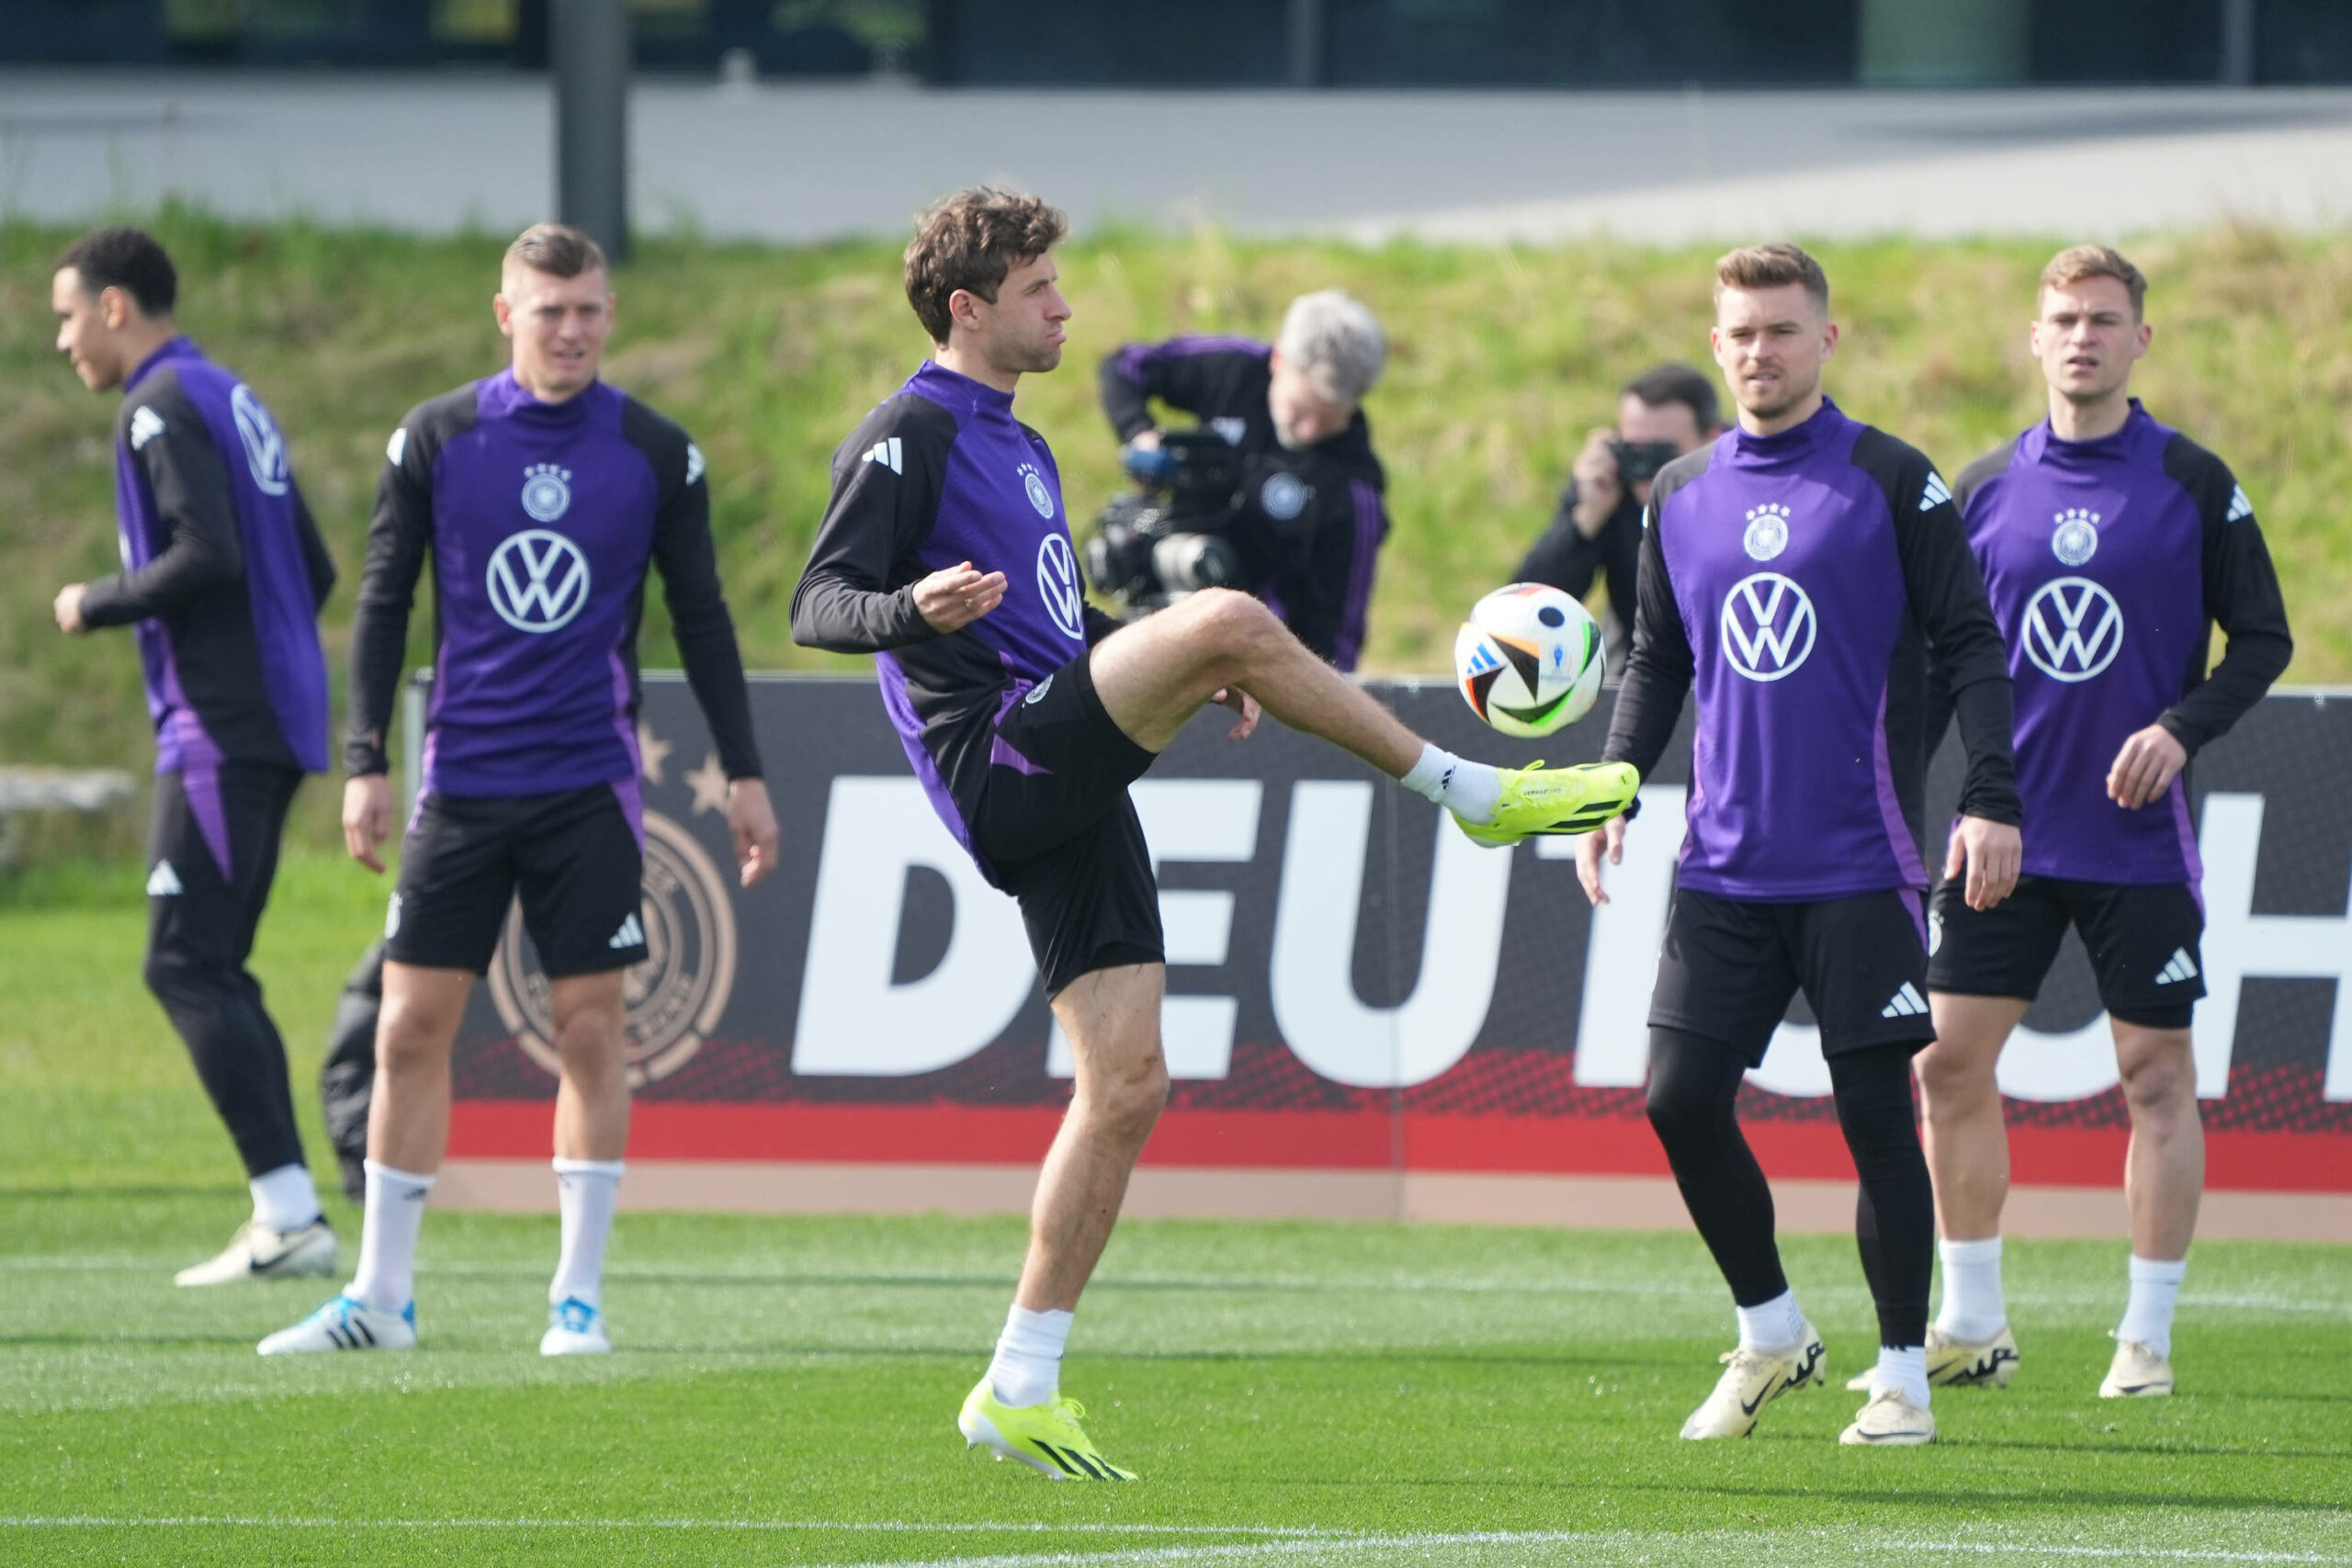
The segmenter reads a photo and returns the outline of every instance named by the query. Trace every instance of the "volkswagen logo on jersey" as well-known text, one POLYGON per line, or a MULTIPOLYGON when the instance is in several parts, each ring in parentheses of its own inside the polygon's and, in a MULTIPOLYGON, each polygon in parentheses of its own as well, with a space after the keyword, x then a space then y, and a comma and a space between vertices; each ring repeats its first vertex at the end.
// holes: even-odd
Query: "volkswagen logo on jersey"
POLYGON ((1758 682, 1779 681, 1803 665, 1812 650, 1817 634, 1817 618, 1810 598, 1794 581, 1777 572, 1754 573, 1733 586, 1725 597, 1721 613, 1721 637, 1724 653, 1740 675, 1758 682))
POLYGON ((2052 548, 2056 558, 2068 567, 2079 567, 2091 558, 2099 545, 2098 526, 2101 520, 2100 514, 2082 508, 2069 508, 2055 514, 2052 548))
POLYGON ((1304 511, 1311 493, 1307 486, 1295 475, 1285 472, 1277 472, 1268 477, 1261 487, 1260 496, 1261 505, 1270 518, 1284 522, 1294 520, 1304 511))
POLYGON ((2119 653, 2124 638, 2124 618, 2111 593, 2098 582, 2081 577, 2064 577, 2045 583, 2028 603, 2023 616, 2022 639, 2027 656, 2036 668, 2056 681, 2071 683, 2090 680, 2104 671, 2119 653))
POLYGON ((552 523, 562 517, 568 510, 571 497, 569 486, 571 471, 550 463, 527 466, 520 502, 526 513, 537 522, 552 523))
POLYGON ((1747 511, 1743 544, 1747 554, 1758 562, 1772 560, 1784 551, 1789 541, 1789 509, 1777 503, 1765 503, 1747 511))
POLYGON ((287 494, 290 482, 285 444, 267 410, 242 382, 232 389, 230 399, 232 416, 243 446, 254 482, 264 493, 274 496, 287 494))
POLYGON ((1039 470, 1034 465, 1023 464, 1019 470, 1025 491, 1032 505, 1041 517, 1050 519, 1054 517, 1056 509, 1052 493, 1039 470))
POLYGON ((1072 640, 1084 640, 1083 597, 1075 555, 1066 535, 1057 532, 1047 536, 1040 544, 1036 564, 1036 580, 1040 595, 1056 626, 1072 640))
POLYGON ((592 578, 585 558, 573 542, 560 534, 533 528, 511 536, 492 553, 485 580, 492 608, 508 625, 526 633, 540 634, 555 631, 574 618, 588 600, 592 578))

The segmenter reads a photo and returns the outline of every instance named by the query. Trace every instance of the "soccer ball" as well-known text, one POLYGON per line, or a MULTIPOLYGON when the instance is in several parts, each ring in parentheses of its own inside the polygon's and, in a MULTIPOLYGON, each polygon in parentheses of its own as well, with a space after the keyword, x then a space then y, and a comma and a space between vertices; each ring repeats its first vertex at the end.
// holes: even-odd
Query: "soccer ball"
POLYGON ((1466 702, 1483 721, 1504 734, 1525 739, 1549 735, 1584 716, 1594 705, 1605 669, 1600 630, 1575 597, 1549 585, 1517 582, 1482 597, 1460 628, 1455 644, 1456 680, 1466 702))

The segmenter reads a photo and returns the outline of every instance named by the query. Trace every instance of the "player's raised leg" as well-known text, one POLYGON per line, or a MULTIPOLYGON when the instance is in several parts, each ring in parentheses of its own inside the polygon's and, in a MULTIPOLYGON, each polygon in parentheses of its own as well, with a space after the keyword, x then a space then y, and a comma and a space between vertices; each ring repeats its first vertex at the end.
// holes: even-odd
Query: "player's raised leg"
POLYGON ((1165 966, 1134 964, 1083 974, 1055 997, 1052 1010, 1072 1044, 1076 1081, 1070 1108, 1043 1166, 1033 1204, 1030 1243, 1015 1299, 987 1373, 967 1400, 958 1422, 967 1442, 1023 1462, 1056 1479, 1133 1479, 1098 1452, 1081 1427, 1082 1407, 1058 1396, 1058 1370, 1076 1307, 1115 1224, 1132 1170, 1163 1104, 1169 1084, 1158 1030, 1165 966))
POLYGON ((1915 1059, 1923 1111, 1923 1136, 1935 1191, 1943 1295, 1927 1340, 1928 1376, 1932 1386, 2007 1385, 2020 1357, 2008 1320, 2002 1284, 2000 1217, 2009 1187, 2009 1158, 1996 1070, 2000 1050, 2029 1006, 2019 998, 1955 994, 1931 988, 1930 1000, 1938 1038, 1915 1059))
POLYGON ((561 1240, 559 1264, 548 1289, 548 1325, 539 1347, 543 1355, 599 1354, 611 1350, 601 1295, 603 1263, 616 1206, 629 1119, 630 1098, 625 1057, 625 970, 616 969, 554 980, 549 989, 556 1047, 561 1065, 554 1132, 554 1169, 558 1179, 561 1240))
POLYGON ((1244 711, 1238 736, 1255 721, 1245 705, 1252 699, 1287 727, 1331 741, 1453 813, 1470 836, 1488 844, 1507 843, 1536 832, 1589 830, 1625 809, 1638 785, 1638 774, 1624 763, 1562 769, 1501 770, 1453 755, 1420 739, 1370 696, 1306 649, 1263 604, 1247 594, 1211 589, 1104 638, 1091 659, 1092 681, 1111 718, 1136 744, 1155 753, 1164 749, 1201 706, 1224 700, 1244 711))
POLYGON ((2127 1309, 2114 1334, 2118 1343, 2112 1365, 2099 1390, 2102 1397, 2168 1396, 2175 1384, 2170 1362, 2172 1321, 2199 1208, 2204 1177, 2204 1152, 2189 1030, 2149 1027, 2117 1018, 2112 1021, 2123 1090, 2132 1126, 2124 1182, 2132 1222, 2127 1309))

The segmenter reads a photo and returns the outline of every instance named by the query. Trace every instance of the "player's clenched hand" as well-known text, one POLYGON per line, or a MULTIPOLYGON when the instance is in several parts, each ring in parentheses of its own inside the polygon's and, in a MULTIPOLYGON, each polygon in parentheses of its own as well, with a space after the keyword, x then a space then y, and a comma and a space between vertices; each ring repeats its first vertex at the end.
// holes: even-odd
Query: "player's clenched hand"
POLYGON ((377 852, 387 837, 392 810, 389 780, 383 773, 354 776, 346 781, 343 809, 343 823, 347 851, 353 858, 373 872, 381 873, 385 868, 377 852))
POLYGON ((53 601, 53 614, 60 630, 71 634, 79 634, 88 629, 82 615, 82 605, 87 585, 76 583, 65 586, 59 591, 53 601))
POLYGON ((2106 784, 2109 799, 2126 809, 2137 809, 2164 795, 2188 761, 2188 751, 2178 739, 2160 723, 2137 731, 2127 739, 2111 767, 2106 784))
POLYGON ((1245 740, 1256 728, 1261 714, 1261 706, 1254 698, 1237 685, 1222 688, 1211 697, 1213 702, 1231 708, 1240 716, 1227 736, 1231 741, 1245 740))
POLYGON ((1622 864, 1626 819, 1622 816, 1609 819, 1600 829, 1577 836, 1574 843, 1576 861, 1579 881, 1590 903, 1597 908, 1611 901, 1602 886, 1601 863, 1604 852, 1610 864, 1622 864))
POLYGON ((1980 911, 1993 908, 2014 890, 2021 863, 2021 837, 2018 827, 1973 817, 1963 817, 1951 833, 1943 874, 1950 881, 1966 871, 1964 899, 1970 908, 1980 911))
POLYGON ((728 823, 737 856, 741 886, 747 889, 769 874, 775 867, 779 846, 779 829, 763 781, 755 777, 732 780, 729 785, 728 823))
POLYGON ((935 632, 945 634, 959 630, 992 611, 1003 600, 1007 581, 1002 572, 980 573, 967 561, 933 573, 913 584, 911 592, 919 613, 935 632))

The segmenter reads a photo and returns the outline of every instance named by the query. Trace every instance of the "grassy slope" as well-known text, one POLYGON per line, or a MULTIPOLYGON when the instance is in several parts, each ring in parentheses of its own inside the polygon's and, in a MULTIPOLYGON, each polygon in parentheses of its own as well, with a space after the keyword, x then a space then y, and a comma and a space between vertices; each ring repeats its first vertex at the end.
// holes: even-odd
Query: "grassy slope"
MULTIPOLYGON (((1585 428, 1607 417, 1615 383, 1656 358, 1704 356, 1707 255, 1594 243, 1545 251, 1244 243, 1207 231, 1189 239, 1091 235, 1064 257, 1066 286, 1077 308, 1069 367, 1024 387, 1021 412, 1055 442, 1073 509, 1082 517, 1116 485, 1112 447, 1091 400, 1094 360, 1126 337, 1189 330, 1268 332, 1295 292, 1337 282, 1376 304, 1396 339, 1396 365, 1370 405, 1391 475, 1394 523, 1374 608, 1369 665, 1385 671, 1441 669, 1458 610, 1508 572, 1535 531, 1585 428)), ((795 250, 655 241, 625 276, 614 378, 685 422, 709 455, 725 570, 751 663, 780 668, 824 661, 790 646, 786 608, 825 492, 831 446, 923 350, 897 288, 893 249, 871 244, 795 250)), ((187 278, 186 326, 262 389, 281 415, 314 506, 346 571, 355 569, 383 440, 407 406, 496 365, 500 346, 486 307, 500 242, 491 237, 435 241, 296 226, 254 231, 175 212, 158 223, 187 278)), ((2352 491, 2352 249, 2340 241, 2225 231, 2143 243, 2133 253, 2156 279, 2157 348, 2141 380, 2151 407, 2232 460, 2255 497, 2283 569, 2301 643, 2294 679, 2352 678, 2352 540, 2335 499, 2352 491)), ((137 765, 146 745, 134 664, 124 638, 64 645, 47 622, 53 586, 111 566, 109 401, 83 392, 50 349, 46 288, 62 231, 0 223, 0 759, 137 765)), ((1885 243, 1824 247, 1847 333, 1831 387, 1849 412, 1903 434, 1952 470, 2035 415, 2035 383, 2021 334, 2043 243, 1885 243)), ((330 609, 330 660, 339 668, 348 587, 330 609)), ((320 790, 302 820, 324 842, 330 818, 320 790)), ((657 609, 648 656, 668 657, 657 609)))

